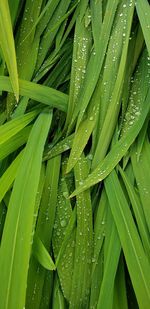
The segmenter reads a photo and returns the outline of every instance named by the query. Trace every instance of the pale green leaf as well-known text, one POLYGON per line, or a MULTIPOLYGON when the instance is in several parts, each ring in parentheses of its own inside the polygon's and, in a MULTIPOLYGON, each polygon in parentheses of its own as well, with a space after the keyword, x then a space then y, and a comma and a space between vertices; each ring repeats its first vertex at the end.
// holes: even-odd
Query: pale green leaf
POLYGON ((35 234, 33 242, 32 251, 33 254, 40 264, 46 269, 51 270, 55 270, 56 268, 56 267, 52 259, 44 245, 40 238, 35 234))
POLYGON ((7 0, 3 0, 0 4, 0 44, 3 54, 4 57, 7 64, 8 70, 10 75, 10 79, 12 86, 12 88, 17 100, 19 99, 19 88, 18 77, 17 66, 15 48, 13 35, 10 15, 8 2, 7 0))

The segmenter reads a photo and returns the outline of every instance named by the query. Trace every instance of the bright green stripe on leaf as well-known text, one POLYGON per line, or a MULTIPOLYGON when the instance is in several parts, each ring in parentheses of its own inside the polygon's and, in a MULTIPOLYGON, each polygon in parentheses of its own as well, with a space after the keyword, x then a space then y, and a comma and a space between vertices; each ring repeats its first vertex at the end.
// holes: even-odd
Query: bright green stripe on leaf
POLYGON ((10 80, 12 85, 12 88, 17 100, 19 99, 19 88, 18 77, 17 66, 15 48, 13 34, 12 30, 11 19, 9 10, 8 1, 7 0, 3 0, 0 4, 0 45, 7 65, 10 76, 10 80))
MULTIPOLYGON (((49 87, 31 82, 24 80, 19 80, 20 93, 23 97, 24 96, 28 97, 36 101, 40 102, 49 106, 57 108, 65 112, 67 111, 67 108, 68 96, 59 91, 49 87)), ((11 92, 13 91, 8 77, 0 77, 0 90, 11 92)))
POLYGON ((36 110, 31 112, 30 112, 22 116, 20 116, 0 126, 0 146, 10 139, 11 138, 20 131, 26 126, 38 115, 38 111, 36 110))

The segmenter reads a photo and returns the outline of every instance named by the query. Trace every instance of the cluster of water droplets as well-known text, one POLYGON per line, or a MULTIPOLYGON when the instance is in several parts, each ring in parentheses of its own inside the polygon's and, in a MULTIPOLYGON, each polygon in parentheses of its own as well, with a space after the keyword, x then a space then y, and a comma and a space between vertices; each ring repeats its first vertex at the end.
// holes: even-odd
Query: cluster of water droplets
MULTIPOLYGON (((114 23, 110 37, 106 54, 104 66, 103 71, 103 77, 101 87, 101 103, 103 107, 101 110, 100 114, 100 118, 101 126, 102 126, 108 109, 108 105, 111 104, 112 100, 112 96, 115 84, 118 74, 119 67, 125 40, 126 38, 127 27, 128 15, 128 1, 126 0, 122 2, 121 3, 117 12, 116 19, 114 23)), ((115 103, 118 104, 118 102, 115 103)))
POLYGON ((52 149, 50 144, 49 148, 50 147, 51 148, 45 155, 45 156, 50 158, 62 153, 70 149, 72 142, 72 138, 69 139, 68 137, 67 139, 63 141, 63 140, 55 146, 52 149))
POLYGON ((150 57, 148 56, 147 55, 147 51, 145 50, 141 58, 141 60, 135 74, 131 79, 131 89, 128 107, 124 120, 124 124, 122 132, 124 133, 132 127, 133 125, 138 119, 141 113, 144 103, 147 91, 149 87, 150 81, 150 57))
POLYGON ((80 90, 81 86, 82 87, 85 76, 87 63, 88 50, 88 46, 89 40, 87 37, 78 38, 78 40, 75 36, 74 44, 75 44, 77 39, 77 52, 74 60, 73 67, 75 73, 74 84, 74 100, 76 100, 79 94, 80 90))
MULTIPOLYGON (((68 198, 68 190, 66 186, 66 181, 65 177, 62 177, 60 181, 59 187, 59 191, 57 200, 57 204, 55 220, 53 232, 53 247, 55 258, 58 254, 64 239, 66 229, 68 225, 69 221, 71 217, 72 211, 71 207, 70 202, 67 198, 68 198)), ((73 268, 74 250, 75 246, 75 237, 74 233, 71 232, 71 233, 70 237, 69 237, 64 249, 62 258, 60 260, 58 268, 58 272, 61 284, 62 290, 65 296, 68 298, 70 293, 72 276, 73 268)))

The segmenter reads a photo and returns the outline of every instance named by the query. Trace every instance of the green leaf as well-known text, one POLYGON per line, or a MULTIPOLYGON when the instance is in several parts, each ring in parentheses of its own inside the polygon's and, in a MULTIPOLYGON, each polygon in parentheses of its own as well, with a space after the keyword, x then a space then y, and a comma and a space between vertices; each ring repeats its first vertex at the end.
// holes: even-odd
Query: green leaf
MULTIPOLYGON (((28 308, 33 308, 33 305, 36 309, 36 304, 39 303, 40 305, 40 294, 43 292, 39 290, 39 285, 37 285, 37 280, 36 282, 35 278, 37 279, 39 272, 39 270, 43 270, 42 271, 45 275, 46 269, 43 267, 42 267, 35 257, 31 254, 29 267, 28 274, 27 286, 26 297, 26 302, 25 306, 28 308), (31 282, 31 276, 32 278, 32 285, 31 282)), ((43 193, 43 189, 45 181, 45 166, 46 165, 42 164, 40 175, 40 177, 37 194, 36 197, 35 209, 34 218, 34 228, 37 224, 37 220, 38 214, 39 208, 40 210, 41 197, 43 193)), ((48 273, 50 273, 49 270, 48 273)))
POLYGON ((6 113, 5 112, 1 112, 0 115, 0 125, 2 125, 6 120, 6 113))
POLYGON ((141 113, 136 120, 133 125, 129 129, 124 136, 123 135, 117 143, 116 141, 116 143, 107 155, 101 162, 93 172, 84 180, 82 185, 78 185, 80 186, 72 193, 70 197, 72 197, 91 187, 92 186, 107 177, 109 174, 122 158, 126 153, 129 148, 132 144, 140 131, 149 112, 150 108, 150 91, 149 89, 142 111, 141 109, 141 113))
POLYGON ((74 134, 73 134, 69 136, 68 136, 59 142, 55 145, 53 146, 55 147, 50 148, 51 145, 50 144, 46 150, 45 150, 43 158, 43 161, 48 160, 70 149, 71 148, 74 136, 74 134))
POLYGON ((150 62, 148 59, 148 55, 147 50, 145 47, 140 58, 139 64, 137 65, 135 74, 134 75, 133 83, 131 85, 131 89, 130 93, 129 100, 123 123, 122 128, 121 135, 125 134, 134 123, 138 117, 145 103, 145 100, 148 93, 149 87, 150 74, 149 69, 150 62))
POLYGON ((41 25, 39 26, 45 29, 42 36, 40 42, 37 60, 36 67, 36 71, 40 68, 50 48, 55 40, 56 35, 59 29, 60 25, 58 23, 58 27, 56 28, 51 32, 51 30, 56 24, 58 20, 58 15, 60 20, 65 14, 66 13, 71 2, 70 0, 67 0, 64 2, 56 0, 52 3, 52 7, 51 4, 47 10, 47 13, 44 15, 48 17, 47 23, 47 27, 45 28, 45 24, 44 20, 45 19, 41 20, 41 25))
POLYGON ((100 0, 95 0, 90 2, 91 8, 91 15, 92 29, 94 41, 95 50, 97 51, 99 38, 100 33, 102 24, 102 1, 100 0))
POLYGON ((14 27, 14 23, 15 24, 18 11, 19 6, 20 4, 19 2, 21 1, 17 0, 13 1, 15 0, 8 0, 9 6, 11 17, 12 24, 14 27))
POLYGON ((89 139, 95 125, 95 123, 93 120, 93 116, 91 116, 80 124, 73 140, 72 147, 70 155, 68 162, 66 173, 70 172, 70 170, 74 167, 76 163, 79 159, 89 139))
POLYGON ((116 309, 120 309, 120 308, 124 309, 128 309, 127 296, 127 291, 125 277, 125 271, 123 255, 121 254, 120 260, 119 263, 115 280, 114 293, 114 303, 113 308, 116 309))
POLYGON ((72 234, 74 227, 75 229, 76 219, 76 206, 72 212, 71 216, 65 231, 65 235, 59 251, 56 261, 56 268, 58 264, 59 266, 60 261, 63 259, 63 255, 66 249, 67 244, 70 237, 71 237, 71 232, 72 234))
POLYGON ((120 0, 108 0, 107 3, 107 7, 103 22, 101 28, 101 32, 99 37, 99 41, 97 44, 97 51, 94 50, 90 58, 87 69, 87 72, 79 99, 78 104, 73 116, 73 119, 75 119, 79 112, 78 122, 78 126, 81 121, 85 111, 88 105, 93 93, 97 83, 102 67, 110 35, 115 14, 119 1, 120 0))
POLYGON ((0 145, 0 160, 4 159, 5 158, 10 154, 19 148, 27 142, 32 126, 33 125, 29 125, 21 130, 16 134, 14 135, 5 142, 0 145))
POLYGON ((150 249, 149 234, 144 214, 140 200, 138 196, 135 191, 135 190, 130 181, 128 177, 124 171, 119 167, 119 171, 121 175, 127 190, 132 206, 136 220, 141 238, 143 243, 144 248, 148 256, 150 257, 150 249))
POLYGON ((13 34, 12 30, 11 19, 9 9, 8 2, 9 1, 5 0, 0 2, 0 44, 8 69, 10 75, 10 79, 12 86, 12 88, 17 100, 19 99, 19 88, 18 77, 17 66, 15 48, 13 34))
MULTIPOLYGON (((108 309, 112 307, 114 283, 118 265, 121 250, 121 246, 116 227, 111 212, 110 215, 110 220, 107 220, 106 225, 108 224, 108 230, 109 228, 108 235, 109 233, 107 248, 106 248, 104 264, 104 270, 103 279, 101 285, 100 293, 97 306, 97 309, 104 308, 108 309), (115 254, 113 256, 112 253, 114 249, 115 254)), ((107 236, 107 230, 106 232, 106 238, 107 236)))
POLYGON ((135 177, 139 191, 140 196, 142 203, 143 209, 145 216, 145 217, 149 231, 150 231, 150 209, 149 205, 150 197, 150 186, 149 188, 150 178, 149 170, 150 162, 150 146, 148 137, 146 136, 145 140, 140 157, 138 162, 137 155, 137 144, 134 144, 134 146, 132 150, 131 159, 132 164, 135 177))
POLYGON ((147 309, 149 308, 150 298, 150 279, 149 275, 150 271, 150 265, 146 256, 135 224, 130 210, 125 196, 115 170, 106 178, 105 183, 106 192, 109 200, 110 206, 117 229, 124 254, 126 262, 133 286, 137 299, 139 307, 147 309))
POLYGON ((7 192, 11 187, 14 181, 20 164, 22 156, 22 151, 14 160, 11 164, 6 170, 3 174, 0 179, 0 202, 1 202, 7 192))
MULTIPOLYGON (((62 249, 62 245, 64 241, 68 226, 70 222, 72 215, 72 209, 70 201, 66 197, 69 195, 68 190, 66 179, 64 176, 64 170, 62 176, 60 179, 58 190, 56 214, 55 216, 55 220, 53 228, 53 233, 52 240, 54 255, 57 265, 57 269, 60 282, 65 298, 68 300, 70 299, 71 287, 73 270, 75 239, 75 231, 73 230, 70 234, 64 251, 63 252, 61 251, 62 255, 60 259, 60 250, 63 250, 62 249), (58 255, 59 257, 59 263, 58 260, 58 255)), ((63 162, 63 170, 64 168, 65 162, 63 162)))
MULTIPOLYGON (((71 294, 70 301, 70 308, 83 308, 87 306, 90 291, 91 277, 92 266, 93 246, 93 236, 92 213, 92 208, 90 196, 90 191, 88 190, 84 192, 77 196, 77 219, 76 242, 75 251, 74 268, 73 273, 71 294)), ((75 174, 76 185, 83 181, 84 177, 88 174, 88 163, 86 159, 82 156, 75 166, 74 170, 75 174)))
POLYGON ((144 36, 148 51, 150 57, 150 8, 149 4, 147 0, 139 0, 137 1, 136 2, 136 6, 137 12, 140 22, 141 26, 144 36))
POLYGON ((40 238, 35 234, 33 242, 32 251, 33 254, 38 261, 45 269, 50 270, 55 270, 56 268, 56 267, 52 259, 44 245, 40 238))
POLYGON ((22 116, 20 116, 8 122, 3 125, 0 126, 0 146, 10 139, 11 138, 20 131, 26 126, 36 117, 39 112, 38 110, 34 110, 34 111, 28 113, 22 116))
POLYGON ((38 118, 34 125, 21 161, 20 167, 17 174, 9 204, 8 210, 5 223, 1 245, 0 254, 0 278, 1 276, 0 288, 1 308, 4 309, 22 309, 25 304, 25 296, 26 292, 27 276, 33 233, 32 228, 34 220, 34 212, 36 196, 40 177, 40 172, 42 160, 42 155, 50 124, 50 113, 43 112, 38 118))
POLYGON ((64 309, 66 308, 65 304, 65 300, 62 293, 61 288, 59 284, 58 276, 57 278, 56 276, 54 283, 53 299, 52 308, 55 309, 64 309))
MULTIPOLYGON (((52 234, 54 223, 56 210, 57 196, 57 190, 59 177, 60 167, 60 160, 61 160, 60 156, 55 157, 55 158, 48 161, 47 164, 44 182, 44 186, 40 203, 36 225, 36 235, 40 238, 46 249, 50 253, 51 246, 52 234)), ((28 275, 28 280, 26 301, 26 305, 29 309, 34 307, 39 306, 40 302, 42 302, 43 297, 44 281, 48 281, 46 279, 48 276, 51 285, 52 281, 52 276, 47 274, 49 273, 42 267, 40 267, 39 263, 33 258, 31 257, 29 270, 28 275)))
MULTIPOLYGON (((31 82, 23 80, 19 80, 20 93, 22 96, 26 96, 36 101, 40 102, 49 106, 57 108, 65 112, 67 111, 67 108, 68 96, 59 91, 46 86, 41 85, 31 82)), ((1 77, 0 75, 0 90, 8 91, 9 92, 13 92, 10 81, 8 77, 1 77)))
POLYGON ((104 265, 103 242, 102 243, 102 248, 99 255, 94 271, 93 275, 92 273, 91 287, 90 304, 90 308, 96 308, 97 306, 98 301, 100 292, 101 286, 103 275, 104 265))
POLYGON ((109 57, 105 64, 106 68, 103 75, 103 81, 104 85, 101 90, 101 94, 102 98, 100 115, 101 121, 100 125, 102 126, 99 136, 92 164, 92 169, 96 167, 101 160, 105 157, 113 135, 120 109, 121 101, 121 97, 123 85, 124 80, 129 41, 130 33, 131 29, 134 10, 134 0, 129 7, 128 5, 128 1, 123 1, 119 13, 118 11, 119 18, 112 34, 112 40, 108 48, 108 55, 109 57), (117 64, 120 59, 117 72, 114 67, 112 72, 112 67, 108 64, 112 62, 112 57, 116 61, 115 68, 117 64), (122 42, 121 47, 118 43, 118 49, 116 52, 117 48, 114 48, 114 43, 116 41, 122 42), (115 83, 112 81, 115 74, 115 83), (115 50, 112 54, 113 47, 115 50), (124 13, 121 13, 123 9, 124 13), (124 9, 124 5, 126 6, 124 9))
POLYGON ((80 14, 79 14, 76 20, 75 33, 73 48, 72 63, 71 75, 70 86, 69 98, 67 116, 65 127, 69 126, 68 132, 71 132, 70 131, 72 124, 72 117, 75 107, 79 105, 78 104, 79 94, 83 84, 85 76, 87 66, 91 50, 92 37, 91 36, 91 28, 90 26, 86 27, 85 22, 85 16, 84 16, 82 20, 81 21, 80 14))
POLYGON ((67 167, 67 173, 73 168, 80 157, 87 143, 96 124, 96 116, 99 111, 99 86, 96 88, 88 108, 86 117, 80 124, 78 128, 75 133, 71 149, 71 151, 68 162, 67 167))
POLYGON ((93 260, 92 273, 93 273, 95 269, 98 262, 99 255, 103 244, 105 232, 106 219, 106 215, 108 203, 108 200, 106 194, 105 189, 103 189, 97 211, 96 216, 94 223, 94 249, 93 260))

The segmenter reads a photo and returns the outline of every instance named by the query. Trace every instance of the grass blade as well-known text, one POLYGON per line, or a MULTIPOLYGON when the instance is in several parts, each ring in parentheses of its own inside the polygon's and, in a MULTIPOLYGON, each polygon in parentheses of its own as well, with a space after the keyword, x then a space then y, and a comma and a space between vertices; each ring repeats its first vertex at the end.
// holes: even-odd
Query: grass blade
POLYGON ((27 278, 32 238, 32 230, 34 211, 36 195, 40 176, 40 171, 42 160, 42 154, 50 123, 50 114, 45 112, 41 114, 35 123, 31 132, 22 160, 19 171, 18 171, 10 201, 5 223, 0 252, 0 270, 1 282, 0 287, 1 309, 14 309, 16 308, 21 309, 25 306, 25 299, 27 278))
MULTIPOLYGON (((58 156, 53 159, 48 161, 47 164, 43 191, 36 225, 36 235, 40 238, 46 249, 51 254, 51 247, 52 233, 54 224, 56 209, 57 195, 57 191, 59 176, 60 161, 60 157, 58 156)), ((36 308, 40 308, 40 304, 42 301, 42 297, 44 286, 45 280, 49 286, 49 294, 50 292, 50 287, 53 281, 52 273, 47 272, 44 268, 40 266, 36 259, 32 256, 30 261, 30 265, 28 275, 28 280, 26 301, 26 305, 28 309, 36 308), (46 279, 48 276, 48 282, 46 279)))
POLYGON ((69 124, 68 133, 69 133, 71 128, 72 116, 75 108, 78 104, 79 92, 82 87, 85 76, 87 66, 90 54, 91 46, 91 30, 90 25, 86 26, 85 23, 85 15, 82 20, 79 15, 76 20, 75 33, 73 49, 73 57, 72 62, 71 79, 70 86, 69 99, 67 115, 67 117, 65 125, 66 129, 69 124))
POLYGON ((111 221, 109 225, 109 232, 110 234, 108 242, 108 247, 106 253, 106 262, 105 260, 103 279, 101 284, 101 288, 97 306, 97 309, 104 308, 108 309, 112 307, 113 295, 113 291, 115 278, 119 260, 121 248, 121 246, 117 230, 111 214, 111 221), (114 249, 115 253, 112 257, 112 252, 114 249))
MULTIPOLYGON (((59 142, 50 149, 47 149, 45 150, 43 159, 44 161, 52 158, 70 149, 71 148, 74 136, 74 134, 73 134, 69 136, 68 136, 61 141, 59 142)), ((49 146, 51 146, 50 144, 49 146)))
POLYGON ((32 126, 30 125, 21 130, 16 134, 14 135, 5 142, 4 143, 0 145, 0 160, 2 160, 8 156, 8 155, 12 153, 16 150, 17 150, 27 142, 32 126))
POLYGON ((5 0, 0 2, 0 30, 1 28, 0 35, 0 45, 7 65, 10 76, 10 80, 12 85, 12 88, 17 100, 19 99, 19 88, 18 77, 17 66, 15 48, 13 35, 10 15, 8 2, 9 1, 5 0))
MULTIPOLYGON (((24 96, 28 97, 34 100, 42 103, 52 107, 55 107, 65 112, 67 111, 67 108, 68 96, 59 91, 46 86, 41 85, 31 82, 23 80, 19 80, 20 93, 23 97, 24 96)), ((0 77, 0 90, 11 92, 13 91, 8 77, 0 77)))
POLYGON ((115 144, 108 154, 104 159, 92 173, 84 180, 83 184, 78 187, 71 195, 70 197, 72 197, 80 193, 102 180, 109 175, 109 174, 122 158, 126 153, 129 148, 132 144, 140 131, 149 112, 150 108, 150 90, 149 90, 142 110, 140 115, 138 115, 138 119, 136 119, 135 123, 129 129, 125 135, 121 137, 119 141, 115 144))
POLYGON ((101 28, 101 32, 99 37, 99 41, 97 46, 97 50, 96 55, 94 50, 92 54, 88 64, 86 77, 83 85, 82 92, 79 99, 78 105, 73 116, 75 119, 77 116, 79 112, 78 122, 78 126, 81 121, 84 114, 84 112, 88 105, 95 88, 101 71, 109 38, 111 31, 115 13, 119 2, 118 0, 108 0, 107 3, 107 7, 106 12, 101 28))
MULTIPOLYGON (((64 170, 62 176, 60 179, 58 191, 57 205, 56 212, 55 221, 54 225, 52 241, 53 245, 54 256, 56 260, 57 266, 57 270, 60 282, 63 292, 65 298, 69 301, 70 297, 71 289, 72 278, 73 268, 74 257, 75 235, 75 230, 71 233, 64 251, 62 256, 63 257, 59 259, 59 264, 57 258, 58 260, 59 253, 61 249, 63 241, 64 241, 68 225, 72 216, 72 209, 70 201, 66 197, 69 195, 68 190, 67 182, 65 177, 64 176, 64 170)), ((63 165, 63 169, 66 164, 64 160, 63 165)))
POLYGON ((147 0, 139 0, 137 1, 136 2, 136 6, 137 12, 140 22, 141 26, 144 36, 148 51, 150 57, 150 38, 149 40, 150 34, 150 9, 149 4, 147 0))
POLYGON ((0 139, 0 145, 4 144, 7 141, 16 134, 20 131, 32 121, 37 115, 39 111, 35 110, 35 111, 30 112, 22 116, 18 117, 17 118, 10 121, 1 126, 0 127, 0 134, 1 132, 0 139))
MULTIPOLYGON (((101 107, 102 111, 100 115, 102 119, 101 118, 102 127, 98 141, 94 157, 92 164, 92 168, 95 168, 99 162, 103 159, 106 154, 116 126, 116 122, 119 114, 120 109, 122 89, 125 76, 125 72, 129 40, 134 10, 134 2, 128 7, 127 12, 125 11, 124 4, 127 8, 127 1, 123 2, 121 7, 125 12, 125 13, 119 13, 119 18, 121 14, 123 14, 123 19, 121 17, 118 22, 119 27, 121 22, 127 19, 125 25, 123 24, 121 33, 122 37, 122 47, 119 52, 122 53, 118 70, 116 80, 113 86, 113 89, 109 88, 110 81, 108 76, 104 78, 104 83, 109 86, 105 88, 106 95, 109 91, 111 96, 108 98, 105 94, 106 99, 101 102, 105 105, 101 107), (111 100, 108 106, 107 101, 111 100), (105 116, 101 116, 102 112, 105 116), (125 42, 124 39, 124 34, 125 36, 125 42), (126 30, 123 28, 126 27, 126 30), (103 145, 103 147, 100 146, 103 145)), ((118 58, 119 50, 117 54, 113 53, 116 60, 118 58)), ((106 72, 108 71, 110 73, 109 68, 109 64, 107 64, 108 68, 106 66, 106 72)), ((111 52, 112 48, 110 44, 111 51, 110 49, 110 56, 112 56, 111 52)), ((120 36, 118 36, 118 40, 120 41, 120 36)), ((114 36, 117 34, 115 30, 114 36)), ((112 78, 110 74, 110 80, 112 78)))
POLYGON ((147 135, 144 143, 139 161, 138 162, 136 153, 137 145, 135 144, 132 152, 131 159, 132 164, 134 173, 139 191, 140 196, 142 203, 146 221, 148 226, 149 232, 150 230, 150 206, 149 208, 150 192, 149 184, 150 178, 150 174, 146 171, 149 171, 150 161, 150 146, 149 141, 147 135))
POLYGON ((116 173, 115 170, 106 178, 105 183, 106 192, 109 200, 111 209, 117 229, 123 250, 125 257, 127 265, 134 289, 139 305, 139 307, 147 309, 149 308, 150 298, 150 280, 149 276, 150 270, 150 265, 146 256, 139 236, 130 210, 116 173))
POLYGON ((134 188, 130 182, 129 178, 128 177, 124 171, 119 167, 119 171, 121 175, 127 190, 132 206, 135 216, 139 231, 143 244, 145 250, 148 256, 150 256, 150 248, 149 235, 145 218, 141 203, 140 204, 140 200, 137 195, 134 188))
POLYGON ((120 308, 124 309, 128 309, 127 297, 126 292, 125 272, 124 265, 123 254, 122 256, 122 253, 120 259, 119 263, 115 280, 114 293, 114 303, 113 308, 116 309, 120 309, 120 308))
POLYGON ((44 245, 40 238, 35 234, 32 248, 32 252, 34 256, 45 269, 50 270, 55 270, 56 268, 56 267, 52 259, 44 245))
MULTIPOLYGON (((89 190, 77 196, 77 225, 76 238, 75 255, 73 275, 72 283, 72 287, 70 301, 70 308, 82 308, 87 306, 88 302, 91 277, 93 248, 93 238, 92 215, 92 210, 90 196, 90 192, 89 190)), ((86 160, 83 156, 78 162, 74 168, 75 174, 76 184, 83 181, 83 178, 87 175, 88 171, 88 165, 86 160)))
POLYGON ((14 160, 11 164, 3 174, 0 179, 0 202, 1 202, 7 192, 11 187, 14 181, 20 164, 22 156, 22 151, 14 160))

